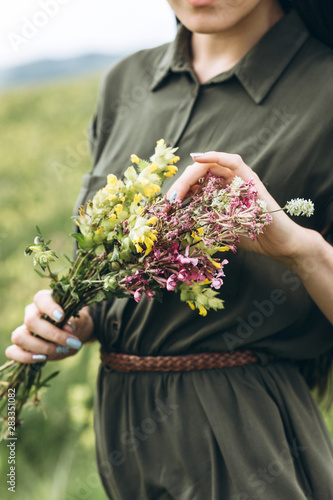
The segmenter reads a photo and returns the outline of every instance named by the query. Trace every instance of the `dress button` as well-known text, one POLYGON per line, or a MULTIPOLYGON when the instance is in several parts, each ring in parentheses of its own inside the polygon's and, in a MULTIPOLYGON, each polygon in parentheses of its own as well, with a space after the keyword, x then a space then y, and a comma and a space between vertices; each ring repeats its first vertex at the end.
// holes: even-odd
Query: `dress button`
POLYGON ((117 321, 113 321, 112 324, 112 328, 115 333, 117 333, 119 330, 119 322, 117 321))

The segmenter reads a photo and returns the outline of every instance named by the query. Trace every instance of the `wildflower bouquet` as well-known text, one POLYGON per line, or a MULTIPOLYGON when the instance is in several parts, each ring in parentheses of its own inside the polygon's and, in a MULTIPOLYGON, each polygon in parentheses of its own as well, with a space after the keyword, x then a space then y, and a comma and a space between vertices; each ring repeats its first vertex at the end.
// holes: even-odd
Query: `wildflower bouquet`
MULTIPOLYGON (((179 157, 175 156, 176 148, 167 147, 160 139, 149 162, 141 159, 135 155, 131 156, 132 165, 125 171, 123 180, 108 174, 106 186, 97 192, 93 199, 79 209, 79 215, 74 219, 80 231, 71 235, 77 240, 78 250, 75 262, 71 261, 69 271, 62 274, 51 270, 50 264, 57 257, 43 237, 39 229, 33 245, 26 248, 26 255, 33 254, 34 264, 39 275, 50 279, 53 297, 65 312, 60 328, 84 306, 91 305, 111 297, 132 297, 138 302, 144 293, 149 301, 153 298, 162 300, 163 290, 180 292, 180 299, 204 316, 209 309, 223 309, 223 301, 219 296, 219 290, 223 284, 224 268, 228 261, 222 257, 227 250, 235 251, 240 235, 255 239, 272 220, 263 201, 256 199, 257 193, 251 180, 246 182, 237 176, 227 188, 222 186, 222 179, 209 175, 202 181, 200 190, 187 201, 170 201, 160 194, 164 180, 176 174, 179 157)), ((38 392, 57 372, 51 375, 45 380, 41 380, 42 362, 29 365, 11 361, 0 367, 2 378, 0 395, 3 402, 0 412, 5 426, 8 418, 4 413, 7 407, 6 394, 14 389, 16 396, 15 425, 19 424, 19 415, 24 404, 32 397, 34 405, 39 403, 38 392)), ((293 207, 301 211, 304 204, 292 200, 293 207)))

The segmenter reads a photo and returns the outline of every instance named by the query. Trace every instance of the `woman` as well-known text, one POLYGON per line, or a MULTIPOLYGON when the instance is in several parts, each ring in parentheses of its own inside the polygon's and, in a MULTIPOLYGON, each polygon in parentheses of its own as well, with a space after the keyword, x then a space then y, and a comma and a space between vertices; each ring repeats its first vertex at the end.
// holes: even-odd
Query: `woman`
MULTIPOLYGON (((78 204, 92 197, 110 171, 120 176, 132 152, 149 158, 154 142, 163 136, 167 143, 178 146, 181 159, 179 176, 167 186, 169 198, 183 198, 208 170, 230 182, 234 175, 254 179, 259 195, 273 211, 293 197, 312 198, 317 210, 312 218, 295 222, 282 212, 275 213, 273 224, 255 242, 243 240, 238 254, 231 256, 222 293, 226 310, 199 317, 173 294, 165 293, 163 303, 142 299, 139 304, 124 298, 106 302, 93 310, 85 309, 63 331, 39 318, 42 312, 60 321, 63 313, 51 299, 49 291, 38 291, 32 304, 27 307, 24 324, 13 332, 13 345, 6 350, 7 357, 26 363, 69 356, 85 342, 98 338, 104 353, 117 352, 121 363, 131 353, 145 363, 145 371, 126 372, 110 370, 106 353, 98 377, 95 419, 98 466, 109 499, 188 500, 219 499, 236 500, 333 499, 333 446, 307 385, 325 387, 332 358, 333 340, 333 250, 328 242, 333 216, 333 177, 330 157, 332 120, 328 112, 332 107, 333 55, 329 48, 312 37, 296 11, 276 0, 168 0, 181 24, 175 42, 155 49, 142 51, 121 61, 106 76, 91 129, 92 172, 85 176, 78 204), (239 364, 228 369, 222 364, 206 370, 183 371, 184 355, 223 352, 239 364), (178 372, 162 368, 166 355, 180 362, 178 372), (159 372, 151 372, 150 355, 163 362, 159 372), (192 150, 195 162, 186 168, 192 150), (250 350, 251 361, 240 358, 250 350)), ((319 28, 327 19, 310 0, 300 10, 315 33, 329 43, 330 29, 319 28)), ((326 2, 327 13, 332 13, 332 2, 326 2)))

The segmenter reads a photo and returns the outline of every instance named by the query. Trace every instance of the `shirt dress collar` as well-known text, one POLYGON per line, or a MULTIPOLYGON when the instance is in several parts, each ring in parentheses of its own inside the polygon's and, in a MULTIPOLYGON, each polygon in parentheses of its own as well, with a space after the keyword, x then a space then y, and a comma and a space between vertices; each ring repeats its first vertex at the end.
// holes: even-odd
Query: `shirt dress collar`
MULTIPOLYGON (((310 35, 305 25, 296 12, 292 11, 284 17, 266 33, 260 41, 231 69, 214 77, 204 84, 217 84, 236 76, 239 81, 255 103, 260 104, 306 41, 310 35)), ((151 91, 158 90, 170 73, 189 72, 194 80, 197 80, 190 62, 190 38, 191 34, 184 26, 180 25, 175 41, 167 46, 166 52, 155 68, 153 80, 150 87, 151 91)))

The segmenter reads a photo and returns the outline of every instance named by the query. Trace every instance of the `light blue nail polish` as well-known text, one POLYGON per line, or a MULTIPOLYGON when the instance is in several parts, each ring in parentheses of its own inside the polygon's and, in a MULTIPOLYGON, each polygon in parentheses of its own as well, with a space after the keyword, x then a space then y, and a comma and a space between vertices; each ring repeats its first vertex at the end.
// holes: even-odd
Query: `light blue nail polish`
POLYGON ((65 346, 60 346, 60 345, 56 347, 56 353, 59 354, 68 354, 70 350, 70 348, 65 346))
POLYGON ((61 321, 63 319, 63 315, 64 316, 62 311, 58 309, 55 309, 52 314, 53 318, 57 321, 61 321))
POLYGON ((177 191, 173 191, 169 198, 169 201, 174 201, 176 199, 177 195, 177 191))
POLYGON ((35 361, 46 361, 47 357, 46 355, 38 354, 34 354, 36 355, 32 355, 32 359, 35 361))
POLYGON ((68 346, 73 348, 77 350, 81 349, 82 343, 80 340, 70 337, 68 339, 67 337, 66 343, 68 346))
POLYGON ((77 328, 75 324, 69 321, 66 323, 72 328, 74 333, 75 333, 75 332, 77 328))
POLYGON ((205 153, 199 152, 193 152, 195 153, 190 153, 190 156, 193 158, 197 158, 202 157, 206 154, 205 153))

